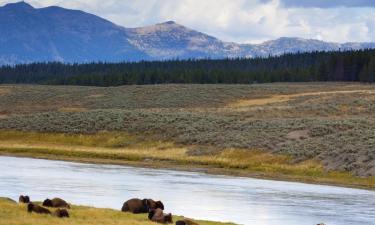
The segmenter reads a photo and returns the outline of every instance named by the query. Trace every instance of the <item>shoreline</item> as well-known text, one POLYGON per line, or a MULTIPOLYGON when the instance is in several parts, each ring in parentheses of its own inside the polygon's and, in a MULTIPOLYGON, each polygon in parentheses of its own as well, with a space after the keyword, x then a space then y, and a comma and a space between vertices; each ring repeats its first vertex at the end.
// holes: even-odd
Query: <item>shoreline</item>
MULTIPOLYGON (((71 205, 71 207, 68 211, 70 216, 69 218, 57 218, 50 215, 44 215, 33 213, 29 214, 26 210, 26 204, 19 204, 16 200, 6 197, 0 197, 0 224, 5 224, 24 225, 27 217, 28 223, 26 224, 38 224, 43 225, 52 224, 61 225, 68 224, 79 225, 83 224, 100 225, 109 223, 112 225, 136 225, 147 224, 152 225, 157 223, 151 221, 147 218, 147 214, 134 214, 110 208, 103 208, 85 205, 71 205)), ((179 215, 173 215, 173 220, 176 221, 182 219, 188 219, 197 222, 202 225, 235 225, 234 223, 228 222, 224 222, 192 219, 179 215)), ((41 202, 36 201, 35 203, 40 204, 41 202)), ((49 208, 52 212, 55 209, 49 208)))
POLYGON ((140 168, 158 169, 200 173, 210 175, 219 175, 233 177, 238 177, 268 180, 276 181, 293 182, 316 185, 320 185, 367 190, 371 191, 375 190, 375 186, 370 186, 355 184, 346 184, 333 181, 324 181, 310 177, 297 177, 290 175, 270 174, 254 171, 237 169, 220 168, 207 165, 208 166, 199 165, 179 164, 175 163, 171 160, 158 161, 154 160, 146 161, 130 161, 109 159, 89 158, 84 158, 63 156, 42 154, 18 153, 11 153, 3 152, 0 148, 0 156, 11 157, 27 158, 60 161, 81 163, 88 164, 116 165, 121 166, 140 168))

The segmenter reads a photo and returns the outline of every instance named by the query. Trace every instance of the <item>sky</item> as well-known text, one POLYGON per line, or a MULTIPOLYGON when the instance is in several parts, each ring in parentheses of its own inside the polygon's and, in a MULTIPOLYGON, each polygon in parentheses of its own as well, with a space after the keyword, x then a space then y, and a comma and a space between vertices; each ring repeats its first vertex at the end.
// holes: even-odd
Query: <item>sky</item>
MULTIPOLYGON (((375 0, 27 0, 26 2, 38 8, 55 5, 73 9, 79 9, 102 17, 124 27, 139 27, 172 20, 187 27, 209 34, 225 41, 231 41, 241 43, 259 43, 264 41, 281 37, 296 37, 316 39, 334 42, 375 42, 375 0)), ((8 0, 0 0, 0 5, 18 1, 8 0)))

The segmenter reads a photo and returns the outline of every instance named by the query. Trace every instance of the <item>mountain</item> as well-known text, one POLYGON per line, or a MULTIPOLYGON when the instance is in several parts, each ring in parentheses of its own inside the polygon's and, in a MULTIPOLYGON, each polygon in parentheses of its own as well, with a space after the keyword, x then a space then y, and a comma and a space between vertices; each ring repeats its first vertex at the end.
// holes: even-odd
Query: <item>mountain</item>
POLYGON ((352 49, 375 48, 375 43, 344 43, 344 44, 325 42, 317 40, 296 38, 281 38, 258 44, 241 44, 230 42, 225 42, 203 33, 188 28, 171 21, 150 26, 135 28, 124 28, 97 16, 78 10, 72 10, 54 6, 43 8, 35 8, 24 2, 17 2, 0 7, 0 65, 8 64, 27 63, 39 61, 83 62, 100 61, 116 62, 121 61, 158 60, 177 58, 183 59, 190 58, 214 58, 237 57, 248 57, 278 55, 289 52, 326 51, 345 49, 352 49))
POLYGON ((128 40, 127 34, 125 29, 97 16, 76 10, 69 10, 54 6, 40 9, 36 9, 24 2, 8 4, 0 8, 0 59, 3 63, 24 63, 36 61, 54 61, 77 62, 85 62, 102 60, 105 61, 117 61, 125 59, 132 60, 149 59, 147 55, 133 46, 128 40))
POLYGON ((229 57, 244 56, 243 50, 240 44, 220 41, 216 38, 180 25, 172 21, 171 21, 150 26, 130 29, 127 29, 130 38, 129 41, 135 46, 151 57, 155 59, 182 58, 200 58, 204 57, 217 58, 229 57))

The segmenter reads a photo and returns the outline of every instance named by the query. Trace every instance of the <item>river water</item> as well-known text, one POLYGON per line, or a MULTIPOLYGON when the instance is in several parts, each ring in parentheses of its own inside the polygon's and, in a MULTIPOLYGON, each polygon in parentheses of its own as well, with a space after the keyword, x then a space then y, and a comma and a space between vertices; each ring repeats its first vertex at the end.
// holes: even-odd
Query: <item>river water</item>
POLYGON ((163 201, 167 212, 174 214, 200 219, 235 222, 240 224, 263 225, 314 225, 322 222, 328 225, 375 225, 375 192, 365 190, 288 182, 274 181, 258 179, 210 175, 200 173, 127 167, 114 165, 98 165, 13 157, 0 157, 0 196, 18 199, 19 194, 28 194, 34 200, 42 200, 48 197, 61 197, 74 204, 120 209, 124 201, 134 197, 159 199, 163 201))

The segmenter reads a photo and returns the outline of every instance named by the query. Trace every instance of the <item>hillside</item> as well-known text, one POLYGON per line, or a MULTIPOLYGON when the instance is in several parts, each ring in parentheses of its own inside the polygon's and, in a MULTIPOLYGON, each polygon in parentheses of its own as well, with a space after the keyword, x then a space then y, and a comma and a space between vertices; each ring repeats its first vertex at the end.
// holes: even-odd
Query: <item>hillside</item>
MULTIPOLYGON (((317 176, 326 176, 324 171, 349 172, 355 176, 370 177, 375 175, 374 142, 374 101, 375 87, 371 85, 333 83, 295 84, 286 83, 265 85, 171 85, 125 86, 107 88, 70 86, 36 86, 30 85, 0 86, 0 128, 3 132, 11 130, 26 131, 26 134, 8 133, 1 133, 0 137, 2 141, 1 152, 6 153, 32 155, 33 151, 39 154, 63 154, 64 158, 77 153, 65 154, 62 148, 73 149, 61 144, 75 143, 74 139, 69 138, 62 142, 56 137, 47 135, 59 133, 74 135, 79 134, 94 134, 102 131, 121 132, 131 136, 122 140, 122 134, 99 138, 101 147, 126 148, 122 151, 114 150, 118 156, 111 155, 103 156, 115 160, 133 160, 145 163, 155 162, 164 159, 162 165, 168 162, 186 165, 193 164, 227 168, 231 170, 243 169, 250 173, 271 174, 275 176, 303 174, 305 180, 317 176), (42 132, 40 136, 28 136, 27 132, 42 132), (143 150, 131 152, 141 146, 149 146, 143 150), (43 150, 43 140, 52 142, 46 143, 47 149, 43 150)), ((99 157, 106 151, 92 149, 96 154, 86 153, 86 159, 99 157)), ((84 141, 86 147, 77 149, 78 153, 92 145, 86 143, 96 143, 84 141)))
POLYGON ((375 82, 375 50, 359 50, 355 51, 319 52, 286 54, 267 58, 238 59, 218 59, 182 60, 155 61, 149 62, 103 63, 74 64, 50 63, 37 63, 22 65, 0 67, 0 83, 11 84, 17 83, 28 84, 78 85, 93 86, 107 86, 161 84, 179 83, 192 84, 242 84, 284 82, 348 81, 375 82))
POLYGON ((375 47, 375 43, 330 43, 317 40, 310 40, 298 38, 282 38, 259 44, 241 44, 223 41, 209 35, 191 29, 172 21, 139 28, 125 28, 92 14, 77 10, 72 10, 54 6, 43 8, 35 8, 24 2, 10 4, 0 7, 0 65, 25 63, 45 61, 75 62, 79 63, 97 61, 115 62, 124 61, 157 60, 169 59, 247 57, 275 55, 291 52, 327 51, 343 49, 362 49, 375 47))

